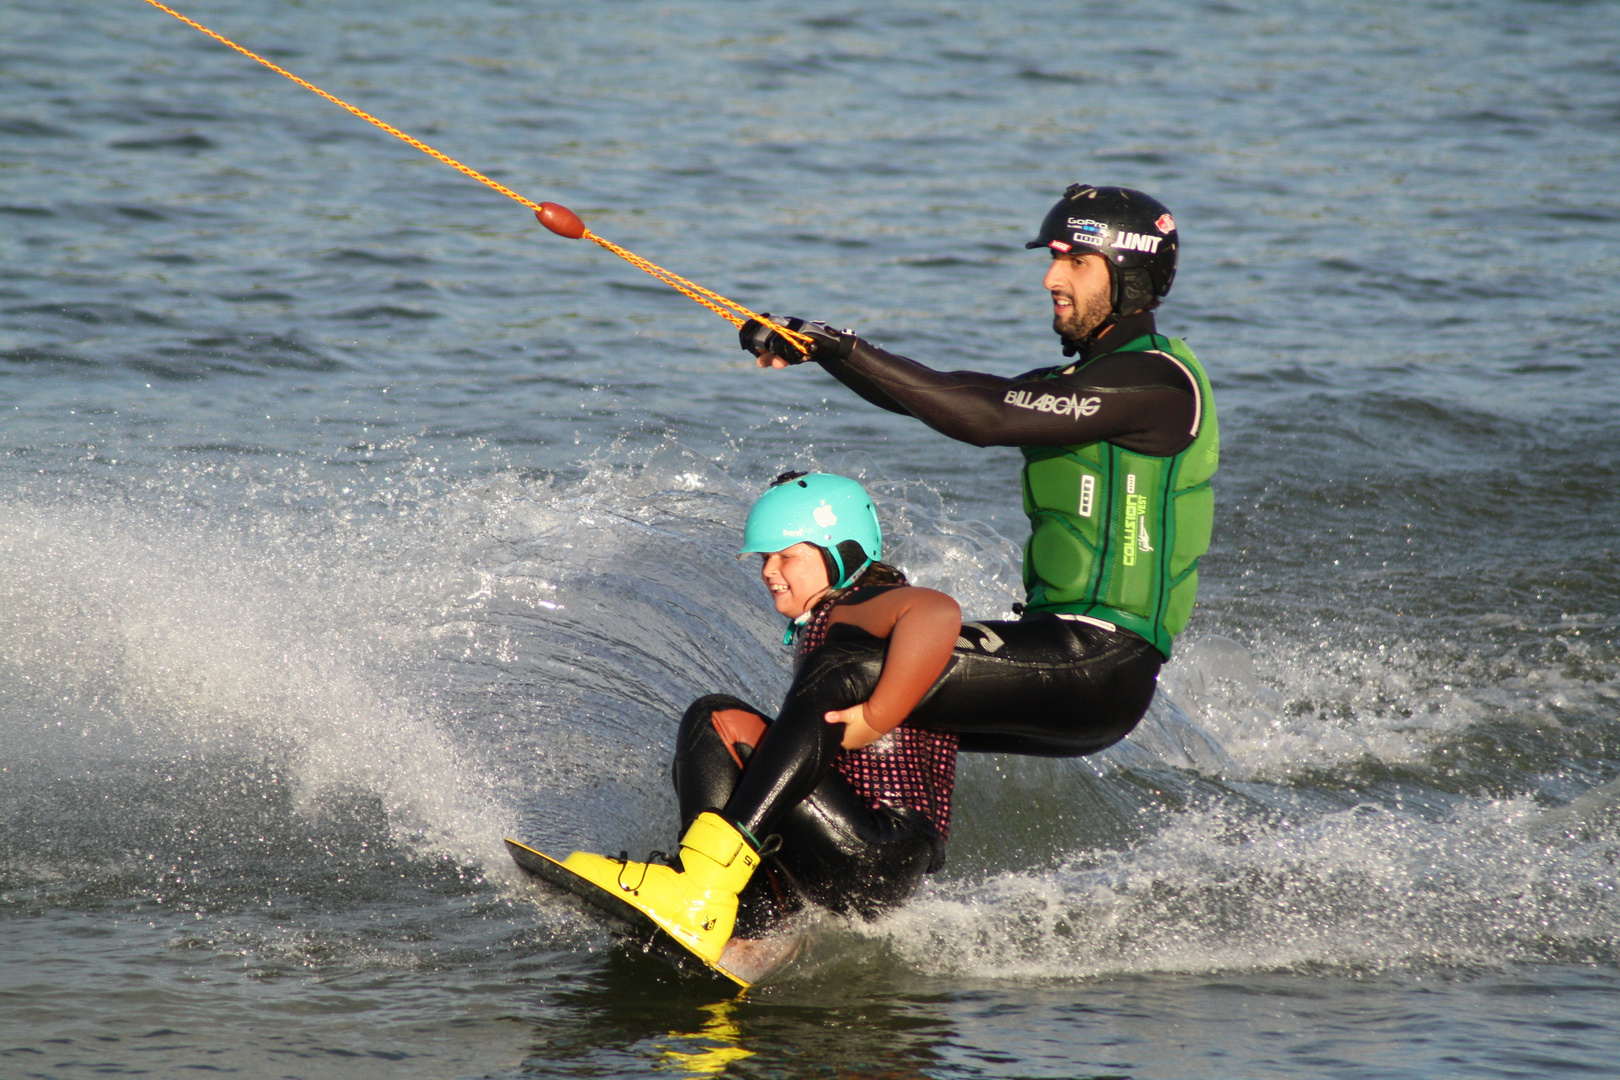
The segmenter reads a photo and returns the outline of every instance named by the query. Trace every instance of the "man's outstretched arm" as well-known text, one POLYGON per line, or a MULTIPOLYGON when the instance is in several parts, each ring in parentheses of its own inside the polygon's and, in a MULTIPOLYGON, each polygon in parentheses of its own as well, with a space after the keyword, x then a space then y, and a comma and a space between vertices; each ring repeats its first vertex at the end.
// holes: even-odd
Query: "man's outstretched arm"
POLYGON ((761 364, 780 368, 812 359, 865 400, 887 410, 916 417, 943 434, 974 445, 1076 445, 1107 440, 1139 453, 1173 455, 1192 441, 1197 414, 1197 384, 1177 359, 1158 351, 1109 354, 1086 365, 1084 372, 1043 369, 1012 379, 976 372, 939 372, 823 324, 797 319, 774 320, 770 323, 751 321, 740 330, 741 347, 759 357, 761 364), (775 332, 780 324, 809 338, 813 345, 808 351, 775 332))
POLYGON ((1159 353, 1119 353, 1098 359, 1084 373, 1006 378, 975 372, 939 372, 856 339, 847 356, 819 360, 825 370, 869 401, 887 400, 892 411, 905 411, 946 436, 978 446, 1075 445, 1107 440, 1142 453, 1165 455, 1176 453, 1192 441, 1196 386, 1176 361, 1159 353))

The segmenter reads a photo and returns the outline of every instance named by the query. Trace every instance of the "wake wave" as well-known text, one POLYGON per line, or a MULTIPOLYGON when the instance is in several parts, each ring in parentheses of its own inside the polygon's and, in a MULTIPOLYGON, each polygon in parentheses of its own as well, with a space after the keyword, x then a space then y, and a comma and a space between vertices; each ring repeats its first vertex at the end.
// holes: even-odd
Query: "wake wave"
MULTIPOLYGON (((114 894, 186 897, 203 906, 289 878, 318 894, 337 887, 325 868, 385 850, 514 882, 499 839, 512 833, 554 850, 668 848, 677 816, 666 774, 676 720, 690 700, 720 690, 773 706, 786 687, 787 654, 753 564, 731 558, 757 472, 671 444, 642 459, 606 451, 567 477, 496 470, 474 480, 446 479, 412 455, 370 472, 165 472, 133 489, 13 494, 0 503, 0 727, 7 758, 0 799, 16 827, 6 841, 9 885, 102 878, 114 894)), ((1209 634, 1183 643, 1150 714, 1127 741, 1089 760, 964 758, 949 868, 909 907, 855 935, 881 940, 914 969, 1024 979, 1133 971, 1605 957, 1614 954, 1615 899, 1606 884, 1618 816, 1601 790, 1550 814, 1540 806, 1581 794, 1578 776, 1558 789, 1530 757, 1491 794, 1447 764, 1451 749, 1513 720, 1508 699, 1537 703, 1532 666, 1504 691, 1499 669, 1428 674, 1419 651, 1249 650, 1209 634)), ((1018 544, 979 523, 956 518, 928 486, 869 477, 898 561, 918 582, 952 591, 972 616, 1003 617, 1017 593, 1018 544)), ((1563 694, 1601 694, 1573 675, 1563 694)))

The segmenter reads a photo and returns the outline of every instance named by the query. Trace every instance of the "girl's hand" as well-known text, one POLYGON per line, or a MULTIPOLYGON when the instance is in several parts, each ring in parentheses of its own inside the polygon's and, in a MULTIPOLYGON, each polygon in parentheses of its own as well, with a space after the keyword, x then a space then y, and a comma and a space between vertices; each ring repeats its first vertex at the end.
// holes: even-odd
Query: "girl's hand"
POLYGON ((842 749, 853 750, 869 744, 882 737, 884 733, 876 730, 868 724, 866 716, 866 703, 864 702, 847 709, 830 711, 824 715, 827 723, 842 723, 847 726, 841 743, 842 749))

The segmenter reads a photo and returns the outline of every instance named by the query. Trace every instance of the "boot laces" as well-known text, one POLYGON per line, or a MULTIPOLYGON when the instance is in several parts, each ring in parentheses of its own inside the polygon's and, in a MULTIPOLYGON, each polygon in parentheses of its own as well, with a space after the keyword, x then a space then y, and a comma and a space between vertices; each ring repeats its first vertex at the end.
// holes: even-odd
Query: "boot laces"
POLYGON ((652 850, 644 861, 637 863, 641 868, 641 877, 633 886, 625 881, 625 873, 631 863, 628 851, 621 850, 617 860, 621 865, 617 880, 620 887, 627 891, 638 891, 644 883, 648 866, 656 860, 678 871, 682 869, 679 860, 660 850, 652 850))

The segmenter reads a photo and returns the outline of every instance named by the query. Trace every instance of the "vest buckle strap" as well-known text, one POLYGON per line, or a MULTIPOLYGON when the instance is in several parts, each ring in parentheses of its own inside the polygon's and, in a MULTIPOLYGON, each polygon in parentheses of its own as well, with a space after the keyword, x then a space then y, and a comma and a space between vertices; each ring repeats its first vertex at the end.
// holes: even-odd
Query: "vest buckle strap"
POLYGON ((1120 629, 1116 624, 1089 616, 1077 614, 1059 612, 1055 614, 1056 618, 1083 623, 1097 627, 1109 632, 1116 632, 1120 629))

